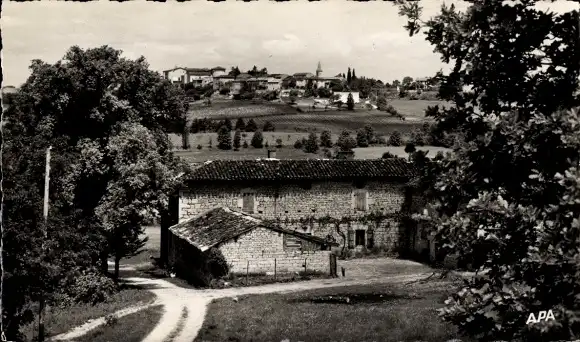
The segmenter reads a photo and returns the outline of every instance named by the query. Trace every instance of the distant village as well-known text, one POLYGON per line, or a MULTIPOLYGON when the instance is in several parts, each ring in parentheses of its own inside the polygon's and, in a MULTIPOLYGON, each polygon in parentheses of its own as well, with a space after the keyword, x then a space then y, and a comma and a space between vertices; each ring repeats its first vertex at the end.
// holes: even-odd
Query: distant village
POLYGON ((291 92, 296 93, 300 96, 308 96, 307 90, 317 89, 320 96, 313 97, 330 97, 335 94, 339 101, 345 102, 350 93, 356 103, 359 103, 361 98, 365 99, 370 91, 384 89, 390 87, 400 91, 403 84, 406 89, 413 91, 429 90, 436 85, 433 78, 422 78, 414 80, 409 77, 402 82, 396 81, 391 84, 386 84, 379 80, 367 79, 365 77, 357 78, 354 70, 348 69, 348 75, 340 74, 333 76, 324 76, 321 63, 319 61, 315 73, 307 72, 300 72, 292 74, 282 74, 268 73, 266 68, 260 69, 256 67, 244 73, 240 71, 238 67, 232 67, 228 73, 225 67, 199 68, 178 67, 163 71, 164 78, 174 83, 182 85, 185 89, 207 89, 211 92, 218 92, 223 95, 228 95, 233 98, 237 98, 245 92, 262 93, 270 92, 281 98, 289 96, 291 92))

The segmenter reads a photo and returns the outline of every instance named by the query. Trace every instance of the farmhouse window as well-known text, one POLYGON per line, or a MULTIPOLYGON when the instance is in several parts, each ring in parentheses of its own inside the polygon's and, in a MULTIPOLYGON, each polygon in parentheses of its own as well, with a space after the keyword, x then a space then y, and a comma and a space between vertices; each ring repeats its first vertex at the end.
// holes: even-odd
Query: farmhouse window
POLYGON ((360 211, 366 211, 367 209, 367 192, 365 191, 358 191, 354 193, 355 201, 355 210, 360 211))
POLYGON ((249 193, 243 193, 242 196, 242 208, 243 212, 249 213, 253 213, 254 211, 255 194, 251 193, 247 192, 249 193))
POLYGON ((355 245, 358 246, 365 246, 365 230, 356 230, 355 233, 355 245))

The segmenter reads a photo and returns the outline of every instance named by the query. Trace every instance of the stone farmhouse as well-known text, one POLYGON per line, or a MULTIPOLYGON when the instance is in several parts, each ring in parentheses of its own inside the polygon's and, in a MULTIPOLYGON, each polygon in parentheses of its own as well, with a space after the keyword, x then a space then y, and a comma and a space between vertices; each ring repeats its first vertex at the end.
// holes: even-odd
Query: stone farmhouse
MULTIPOLYGON (((333 249, 363 250, 377 247, 392 251, 412 250, 416 246, 426 246, 414 240, 420 237, 416 227, 405 227, 404 213, 419 210, 419 204, 408 185, 415 172, 412 164, 402 159, 381 159, 359 160, 344 159, 320 160, 279 160, 270 158, 259 160, 229 160, 209 161, 197 166, 183 177, 185 186, 170 201, 171 215, 161 222, 161 257, 167 261, 169 228, 219 208, 227 208, 232 211, 241 212, 261 220, 263 225, 304 234, 299 236, 288 236, 285 241, 286 246, 301 246, 302 236, 307 235, 338 243, 333 249)), ((226 220, 222 225, 224 232, 230 229, 226 220)))
POLYGON ((204 86, 209 84, 213 84, 214 77, 222 76, 226 74, 225 71, 226 69, 220 66, 212 68, 190 68, 176 67, 169 70, 163 71, 164 78, 174 83, 179 84, 193 84, 196 86, 204 86))
POLYGON ((187 259, 187 254, 182 252, 189 249, 190 255, 199 255, 207 251, 211 248, 216 248, 221 251, 230 267, 230 272, 237 273, 257 273, 272 272, 275 268, 277 273, 299 272, 305 269, 312 271, 330 272, 331 256, 330 247, 338 244, 333 242, 295 230, 284 229, 277 225, 267 223, 263 220, 243 212, 233 210, 226 207, 219 207, 184 221, 170 228, 169 251, 168 265, 179 273, 183 273, 182 267, 191 267, 191 262, 182 262, 187 259))

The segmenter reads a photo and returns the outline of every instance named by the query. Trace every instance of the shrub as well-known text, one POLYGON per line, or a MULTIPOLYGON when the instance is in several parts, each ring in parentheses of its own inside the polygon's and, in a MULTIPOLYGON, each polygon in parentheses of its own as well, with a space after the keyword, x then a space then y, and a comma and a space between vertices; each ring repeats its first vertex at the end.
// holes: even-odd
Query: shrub
POLYGON ((247 123, 247 124, 245 128, 246 132, 256 132, 258 129, 258 127, 256 123, 253 119, 250 119, 247 123))
POLYGON ((379 144, 386 145, 387 143, 386 139, 382 136, 380 136, 376 138, 376 144, 379 144))
POLYGON ((224 87, 220 89, 219 92, 222 95, 228 95, 230 93, 230 89, 226 87, 224 87))
POLYGON ((387 99, 384 95, 382 95, 377 98, 377 109, 383 111, 385 111, 387 107, 388 104, 387 99))
POLYGON ((410 142, 406 144, 405 148, 405 152, 411 154, 415 152, 416 150, 416 149, 415 145, 411 142, 410 142))
POLYGON ((276 141, 276 147, 278 148, 282 148, 282 146, 283 142, 281 138, 277 138, 276 141))
POLYGON ((253 136, 251 140, 251 146, 255 148, 262 148, 263 146, 263 135, 261 131, 256 131, 253 136))
POLYGON ((235 125, 235 130, 244 131, 246 127, 244 126, 246 126, 243 118, 238 118, 235 125))
POLYGON ((316 133, 310 133, 308 138, 305 144, 304 145, 304 152, 309 153, 315 153, 319 150, 318 139, 316 133))
POLYGON ((302 141, 303 140, 299 139, 297 140, 296 140, 294 144, 294 148, 298 149, 302 149, 303 146, 302 141))
POLYGON ((273 132, 275 131, 275 127, 274 126, 270 121, 266 121, 263 127, 263 131, 266 132, 271 131, 269 132, 273 132))
POLYGON ((198 144, 197 147, 198 150, 201 150, 202 149, 202 145, 200 144, 198 144))
POLYGON ((348 130, 343 130, 337 141, 337 146, 343 151, 349 151, 356 147, 356 143, 355 139, 350 136, 350 132, 346 131, 348 130))
POLYGON ((356 142, 358 147, 368 147, 369 145, 366 131, 363 129, 361 129, 357 131, 356 142))
POLYGON ((246 140, 245 139, 242 145, 243 148, 248 148, 249 146, 246 140))
POLYGON ((223 123, 224 127, 225 125, 226 127, 230 132, 233 128, 233 126, 231 120, 228 118, 226 118, 223 123))
POLYGON ((112 279, 101 274, 94 270, 82 271, 78 276, 71 280, 66 286, 65 294, 70 298, 71 302, 76 303, 87 303, 93 305, 105 301, 117 291, 117 287, 112 279))
POLYGON ((424 146, 425 144, 425 139, 423 134, 422 131, 418 130, 415 130, 411 135, 410 143, 411 142, 417 146, 424 146))
POLYGON ((354 99, 351 93, 349 93, 347 100, 347 109, 352 111, 354 108, 355 104, 354 99))
POLYGON ((323 147, 329 148, 332 147, 332 136, 330 131, 326 130, 325 130, 321 133, 320 138, 320 146, 323 147))
POLYGON ((388 145, 393 146, 401 146, 402 144, 402 139, 400 131, 394 130, 389 138, 388 143, 388 145))
POLYGON ((213 141, 211 137, 208 142, 208 147, 211 148, 213 147, 213 141))
POLYGON ((105 317, 105 325, 110 326, 116 325, 118 322, 118 317, 114 314, 110 314, 106 316, 105 317))
POLYGON ((323 151, 324 157, 330 159, 333 157, 332 152, 332 151, 327 148, 324 148, 323 151))
POLYGON ((417 100, 420 98, 416 95, 418 94, 412 94, 409 96, 409 100, 417 100))
POLYGON ((383 159, 399 158, 397 156, 388 151, 387 151, 383 153, 382 158, 383 159))
POLYGON ((267 140, 264 144, 264 148, 269 148, 269 144, 267 140))
POLYGON ((233 146, 235 149, 239 149, 241 145, 241 133, 239 129, 237 129, 234 134, 233 142, 233 146))
POLYGON ((225 258, 220 250, 216 248, 212 248, 206 252, 206 265, 207 269, 212 276, 212 278, 217 279, 226 276, 229 272, 229 266, 225 258))
POLYGON ((230 130, 229 131, 225 125, 219 129, 218 134, 218 139, 217 137, 218 143, 218 148, 224 150, 229 150, 232 148, 232 144, 230 130))
POLYGON ((368 124, 363 127, 369 145, 370 144, 375 144, 376 142, 376 135, 373 128, 369 125, 368 124))

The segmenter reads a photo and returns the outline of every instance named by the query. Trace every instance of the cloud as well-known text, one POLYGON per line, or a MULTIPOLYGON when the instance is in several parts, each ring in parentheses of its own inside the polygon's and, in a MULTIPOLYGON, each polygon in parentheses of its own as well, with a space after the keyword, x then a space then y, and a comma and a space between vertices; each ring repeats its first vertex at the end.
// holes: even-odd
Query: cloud
POLYGON ((265 41, 263 42, 262 47, 271 54, 274 55, 280 54, 284 55, 289 54, 295 54, 304 50, 304 45, 298 37, 292 34, 285 34, 283 39, 277 39, 265 41))

